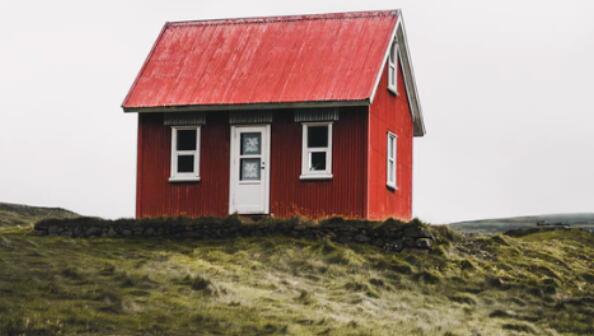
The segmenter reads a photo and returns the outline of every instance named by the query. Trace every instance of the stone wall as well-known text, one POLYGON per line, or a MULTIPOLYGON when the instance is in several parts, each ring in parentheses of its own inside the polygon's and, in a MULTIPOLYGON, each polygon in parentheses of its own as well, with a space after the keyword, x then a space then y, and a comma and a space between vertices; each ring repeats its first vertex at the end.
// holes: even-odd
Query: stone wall
POLYGON ((244 220, 237 216, 231 216, 224 218, 159 218, 135 220, 131 219, 106 220, 98 218, 84 217, 65 219, 51 219, 43 220, 35 224, 34 233, 41 235, 77 237, 85 238, 90 237, 122 237, 129 238, 152 237, 188 238, 197 239, 223 239, 246 236, 284 235, 301 238, 310 238, 315 239, 326 238, 343 243, 363 243, 377 246, 389 251, 400 251, 405 248, 430 249, 434 238, 425 225, 416 219, 408 223, 392 220, 381 222, 350 220, 339 218, 333 218, 319 222, 312 222, 298 218, 284 220, 265 218, 258 221, 244 220))

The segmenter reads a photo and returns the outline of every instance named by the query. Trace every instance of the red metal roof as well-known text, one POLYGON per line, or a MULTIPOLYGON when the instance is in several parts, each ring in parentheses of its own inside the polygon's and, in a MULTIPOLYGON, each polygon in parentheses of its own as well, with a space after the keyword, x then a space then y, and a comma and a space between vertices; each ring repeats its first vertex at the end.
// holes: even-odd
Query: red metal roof
POLYGON ((398 11, 374 11, 367 12, 212 20, 166 23, 162 31, 123 104, 124 110, 139 110, 143 108, 206 105, 226 105, 311 102, 360 101, 370 98, 394 31, 398 15, 398 11))

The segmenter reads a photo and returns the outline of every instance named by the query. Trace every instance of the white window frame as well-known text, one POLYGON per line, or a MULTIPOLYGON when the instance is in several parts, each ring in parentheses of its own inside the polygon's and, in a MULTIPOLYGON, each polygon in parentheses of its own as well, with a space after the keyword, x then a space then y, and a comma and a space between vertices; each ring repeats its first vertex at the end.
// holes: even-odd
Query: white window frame
POLYGON ((388 90, 396 95, 398 94, 398 89, 397 85, 398 77, 398 58, 399 48, 398 44, 395 40, 390 47, 388 59, 388 90))
POLYGON ((200 181, 200 150, 201 126, 171 126, 171 157, 170 176, 169 181, 174 182, 183 182, 200 181), (195 150, 177 150, 177 136, 178 130, 196 130, 196 145, 195 150), (190 173, 179 173, 177 170, 177 159, 179 155, 194 155, 194 171, 190 173))
POLYGON ((398 172, 397 165, 398 161, 397 160, 398 156, 397 147, 398 138, 396 134, 391 132, 387 132, 386 161, 386 184, 389 188, 393 189, 397 189, 397 170, 398 172), (393 180, 390 180, 390 172, 391 168, 393 173, 393 180), (393 152, 393 157, 390 157, 390 152, 393 152), (392 151, 390 151, 390 146, 393 146, 392 151), (391 139, 393 141, 391 144, 391 139))
POLYGON ((304 122, 302 125, 302 171, 299 179, 329 179, 333 178, 332 171, 332 132, 333 122, 304 122), (328 142, 327 147, 318 147, 310 148, 307 146, 308 134, 308 129, 313 126, 328 126, 328 142), (310 171, 309 166, 310 166, 311 154, 318 152, 326 152, 326 169, 322 171, 310 171))

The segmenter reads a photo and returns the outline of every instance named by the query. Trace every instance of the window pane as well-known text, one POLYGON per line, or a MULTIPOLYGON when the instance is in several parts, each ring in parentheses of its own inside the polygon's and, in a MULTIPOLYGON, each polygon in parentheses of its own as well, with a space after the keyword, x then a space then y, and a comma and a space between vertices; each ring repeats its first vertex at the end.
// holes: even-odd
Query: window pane
POLYGON ((396 43, 392 43, 390 50, 390 60, 392 63, 396 59, 395 55, 396 56, 397 45, 396 43))
POLYGON ((193 173, 194 171, 194 155, 179 155, 177 158, 177 169, 178 173, 193 173))
POLYGON ((394 137, 390 135, 388 139, 388 144, 389 158, 394 158, 394 143, 395 139, 394 137))
POLYGON ((316 147, 328 147, 328 126, 310 126, 307 131, 308 135, 308 140, 307 144, 309 148, 316 147))
POLYGON ((311 171, 322 171, 326 170, 326 153, 324 152, 312 152, 314 153, 310 153, 310 167, 309 167, 311 171))
POLYGON ((257 132, 258 133, 241 133, 241 155, 260 154, 261 152, 261 133, 257 132))
POLYGON ((248 181, 253 180, 257 181, 260 180, 260 158, 246 158, 244 159, 240 159, 240 181, 248 181))
POLYGON ((196 130, 194 129, 192 130, 177 130, 177 150, 196 150, 196 130))
POLYGON ((395 181, 394 176, 394 163, 393 161, 389 161, 388 166, 388 182, 392 183, 395 181))

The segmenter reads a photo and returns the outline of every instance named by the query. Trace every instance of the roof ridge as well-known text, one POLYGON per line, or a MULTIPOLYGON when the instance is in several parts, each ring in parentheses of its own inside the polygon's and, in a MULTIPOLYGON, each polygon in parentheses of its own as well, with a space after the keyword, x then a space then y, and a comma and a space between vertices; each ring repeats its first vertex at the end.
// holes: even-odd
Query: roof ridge
POLYGON ((395 16, 399 13, 397 9, 393 9, 389 10, 377 10, 363 11, 341 12, 337 12, 317 14, 306 14, 288 15, 266 16, 245 17, 233 18, 225 18, 179 21, 170 21, 165 24, 169 26, 202 25, 237 24, 261 23, 284 22, 310 20, 346 19, 377 17, 389 16, 391 15, 395 16))

